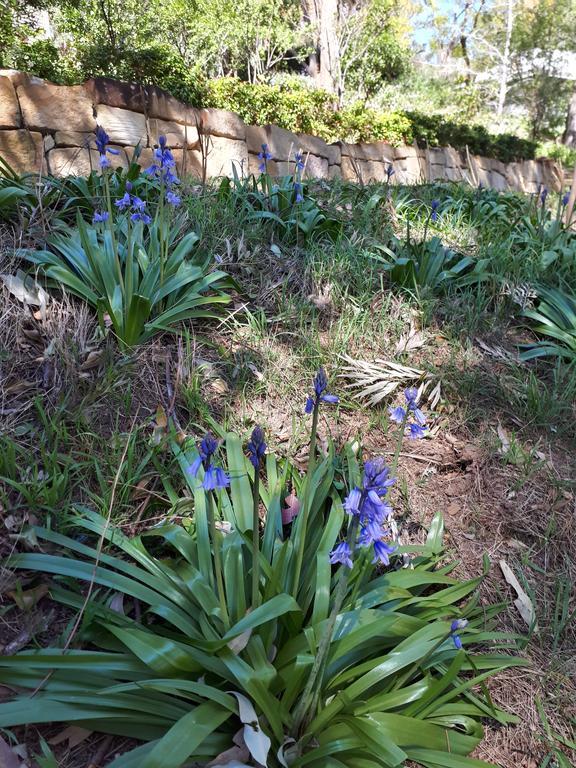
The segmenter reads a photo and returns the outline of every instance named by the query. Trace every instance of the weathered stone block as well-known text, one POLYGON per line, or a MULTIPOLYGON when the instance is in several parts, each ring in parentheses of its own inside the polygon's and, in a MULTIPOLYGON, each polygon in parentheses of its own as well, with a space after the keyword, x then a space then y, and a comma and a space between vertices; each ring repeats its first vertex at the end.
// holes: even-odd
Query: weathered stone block
POLYGON ((36 132, 32 132, 22 129, 14 130, 0 130, 0 155, 10 166, 17 173, 45 171, 42 135, 36 132))
POLYGON ((499 191, 503 191, 507 188, 507 184, 505 176, 493 169, 490 173, 490 187, 499 191))
MULTIPOLYGON (((92 170, 99 170, 99 153, 94 149, 70 147, 68 148, 54 148, 47 153, 48 165, 50 173, 56 176, 84 176, 89 175, 92 170)), ((107 155, 113 168, 120 167, 127 167, 127 157, 122 149, 119 155, 107 155)))
POLYGON ((186 148, 190 149, 198 147, 199 143, 198 131, 196 125, 186 125, 174 122, 153 118, 149 120, 149 131, 150 143, 155 145, 162 134, 167 138, 167 146, 170 148, 186 148))
POLYGON ((210 108, 200 109, 200 123, 202 132, 215 136, 244 141, 246 140, 246 125, 242 119, 235 113, 225 110, 210 108))
POLYGON ((414 154, 395 160, 394 165, 396 180, 401 183, 406 183, 413 184, 428 180, 427 166, 425 161, 414 151, 414 154))
POLYGON ((196 120, 199 119, 199 111, 193 107, 184 104, 171 95, 156 86, 146 86, 147 100, 147 114, 149 118, 158 118, 163 120, 192 125, 196 125, 196 120))
POLYGON ((303 173, 305 178, 312 178, 327 179, 329 166, 327 158, 321 157, 312 154, 308 154, 304 156, 305 165, 303 173))
POLYGON ((328 173, 328 177, 330 180, 338 178, 342 178, 342 170, 340 164, 329 165, 328 173))
POLYGON ((0 69, 0 76, 7 77, 12 83, 15 89, 20 85, 31 84, 29 83, 38 84, 42 84, 45 82, 42 78, 14 69, 0 69))
POLYGON ((352 144, 343 143, 340 145, 342 156, 347 156, 356 158, 362 160, 382 162, 386 161, 393 162, 395 158, 395 151, 393 147, 386 142, 379 142, 352 144))
POLYGON ((239 175, 246 174, 248 167, 248 154, 245 141, 234 140, 218 136, 211 136, 206 162, 207 178, 213 178, 221 176, 232 176, 232 170, 233 164, 239 175))
MULTIPOLYGON (((294 172, 294 162, 269 160, 267 163, 267 172, 270 176, 275 177, 290 175, 294 172)), ((261 161, 256 154, 250 153, 248 155, 248 173, 257 176, 261 174, 260 167, 261 161)))
POLYGON ((256 128, 252 126, 246 126, 247 143, 250 151, 256 153, 260 152, 262 143, 268 144, 268 150, 274 160, 293 160, 300 147, 299 137, 295 134, 287 130, 272 125, 256 128))
POLYGON ((334 156, 334 149, 323 140, 317 137, 306 134, 297 134, 299 145, 298 149, 305 153, 319 157, 326 158, 330 163, 330 158, 333 158, 332 162, 336 162, 336 158, 334 156))
POLYGON ((146 145, 148 139, 145 115, 128 110, 106 105, 99 105, 97 109, 97 121, 106 131, 110 138, 110 142, 125 145, 134 145, 139 144, 146 145))
POLYGON ((364 181, 365 171, 364 165, 365 165, 364 161, 356 159, 348 155, 342 155, 341 170, 342 178, 346 181, 351 181, 359 183, 364 181))
POLYGON ((114 107, 126 109, 136 112, 145 113, 146 109, 146 100, 147 96, 145 87, 140 84, 123 82, 118 81, 111 78, 102 77, 98 77, 89 80, 85 83, 85 87, 92 99, 94 105, 106 105, 114 107))
POLYGON ((21 116, 15 89, 13 84, 10 78, 4 76, 0 76, 0 129, 8 129, 19 128, 21 125, 21 116))
POLYGON ((18 86, 17 92, 24 123, 28 128, 45 132, 57 130, 68 131, 94 131, 96 123, 93 114, 92 100, 86 89, 82 86, 58 86, 47 82, 40 84, 26 84, 18 86))
POLYGON ((70 131, 57 131, 54 136, 54 142, 57 147, 90 147, 95 148, 95 137, 94 133, 70 131))

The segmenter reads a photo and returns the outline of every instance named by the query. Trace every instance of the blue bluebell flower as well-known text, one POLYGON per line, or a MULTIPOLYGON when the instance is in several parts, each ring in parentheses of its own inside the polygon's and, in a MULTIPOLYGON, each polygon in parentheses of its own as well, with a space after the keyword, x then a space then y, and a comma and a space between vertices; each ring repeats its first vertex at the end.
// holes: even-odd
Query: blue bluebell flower
POLYGON ((543 208, 546 204, 546 200, 548 195, 548 191, 547 187, 544 187, 541 192, 540 195, 540 201, 543 208))
POLYGON ((391 178, 391 176, 395 174, 395 171, 391 163, 386 167, 386 172, 387 182, 389 182, 391 178))
POLYGON ((468 621, 465 619, 457 619, 451 622, 451 626, 450 635, 453 641, 455 648, 459 651, 463 647, 461 639, 458 633, 459 630, 464 629, 468 625, 468 621))
POLYGON ((302 186, 301 182, 297 181, 295 181, 293 187, 294 185, 295 197, 295 203, 299 203, 303 202, 304 199, 302 191, 302 186))
POLYGON ((333 564, 340 563, 351 569, 353 566, 350 547, 347 542, 342 542, 330 552, 330 563, 333 564))
POLYGON ((406 416, 406 409, 400 406, 395 407, 390 407, 388 410, 390 419, 394 422, 399 424, 403 423, 406 416))
POLYGON ((93 224, 108 221, 109 217, 109 215, 108 211, 95 211, 93 217, 92 222, 93 224))
POLYGON ((563 196, 561 200, 561 203, 564 208, 568 203, 570 198, 570 190, 568 190, 563 196))
POLYGON ((176 207, 181 204, 181 197, 169 190, 166 194, 166 202, 170 205, 176 207))
POLYGON ((125 192, 122 198, 115 201, 114 205, 121 210, 125 210, 127 208, 131 206, 131 196, 129 192, 125 192))
POLYGON ((438 219, 438 209, 440 205, 440 204, 439 200, 433 199, 431 205, 431 220, 435 223, 438 219))
POLYGON ((295 163, 296 171, 300 172, 304 170, 305 164, 302 152, 300 151, 296 153, 295 159, 295 163))
POLYGON ((409 432, 407 436, 411 439, 420 439, 426 436, 426 430, 420 425, 416 423, 412 423, 408 425, 409 432))
POLYGON ((426 418, 423 412, 418 407, 419 393, 417 388, 413 387, 411 388, 407 388, 404 392, 408 409, 412 414, 419 425, 424 426, 426 422, 426 418))
POLYGON ((356 518, 356 524, 359 525, 358 546, 366 548, 373 546, 375 554, 374 562, 388 563, 390 554, 396 550, 396 545, 387 543, 383 540, 390 535, 390 531, 385 527, 392 513, 392 509, 385 499, 388 490, 396 480, 390 476, 390 471, 382 457, 375 457, 365 463, 361 489, 357 487, 353 488, 343 502, 344 510, 350 515, 356 518))
POLYGON ((397 547, 382 540, 374 542, 374 558, 372 562, 375 563, 379 562, 381 564, 387 566, 389 565, 389 557, 396 551, 397 547))
POLYGON ((142 199, 136 196, 132 196, 132 208, 134 211, 142 213, 145 210, 146 204, 142 199))
POLYGON ((334 404, 339 402, 339 397, 326 392, 328 384, 327 378, 324 370, 321 366, 316 375, 314 381, 314 396, 308 396, 305 406, 305 413, 310 414, 321 401, 334 404))
POLYGON ((180 183, 178 177, 172 172, 176 164, 172 152, 168 149, 166 137, 162 135, 159 138, 159 145, 154 150, 154 163, 144 171, 145 174, 159 178, 166 186, 170 187, 180 183))
POLYGON ((131 221, 136 222, 141 221, 146 225, 150 225, 152 221, 152 217, 145 213, 136 212, 132 213, 130 217, 131 221))
POLYGON ((259 468, 262 460, 265 455, 267 447, 264 438, 264 433, 261 427, 257 425, 253 429, 250 440, 247 444, 247 450, 250 462, 257 469, 259 468))
POLYGON ((97 124, 95 132, 95 143, 100 156, 99 161, 100 166, 102 169, 111 167, 111 164, 109 160, 106 156, 107 153, 114 155, 118 155, 120 154, 119 150, 114 149, 107 146, 109 142, 109 137, 103 127, 97 124))
POLYGON ((261 161, 259 165, 259 170, 261 173, 265 173, 267 169, 267 161, 272 159, 272 156, 268 150, 268 144, 261 144, 261 150, 258 154, 257 158, 261 161))
POLYGON ((199 455, 188 469, 191 475, 195 477, 202 465, 205 471, 202 487, 207 491, 229 487, 230 481, 229 477, 223 469, 214 465, 211 460, 218 448, 218 442, 209 431, 204 437, 198 446, 199 455))

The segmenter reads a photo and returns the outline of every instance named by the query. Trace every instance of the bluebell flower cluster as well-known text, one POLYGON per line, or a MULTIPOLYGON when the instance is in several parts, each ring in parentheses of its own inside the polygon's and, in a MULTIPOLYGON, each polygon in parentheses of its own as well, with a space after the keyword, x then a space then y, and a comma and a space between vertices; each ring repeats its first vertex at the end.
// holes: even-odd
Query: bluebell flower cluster
POLYGON ((398 406, 389 408, 389 416, 391 420, 397 423, 406 425, 408 429, 408 436, 413 439, 419 439, 425 436, 426 432, 426 416, 418 406, 418 401, 419 397, 417 388, 412 388, 407 388, 404 393, 406 402, 406 407, 398 406), (407 424, 408 417, 413 416, 414 422, 407 424))
POLYGON ((305 406, 305 414, 311 414, 316 406, 321 402, 333 403, 338 403, 339 399, 338 396, 326 392, 328 384, 327 378, 324 369, 321 367, 318 371, 313 382, 314 390, 314 396, 308 396, 305 406))
POLYGON ((257 469, 259 468, 266 453, 266 448, 267 448, 264 437, 264 433, 261 427, 257 425, 253 430, 251 437, 246 446, 249 459, 253 466, 257 469))
POLYGON ((455 619, 451 624, 450 636, 453 642, 456 649, 459 650, 463 647, 461 639, 458 633, 459 630, 464 629, 468 625, 468 621, 465 619, 455 619))
POLYGON ((439 214, 438 216, 438 211, 440 204, 439 200, 433 199, 431 205, 431 219, 434 223, 438 220, 439 214))
POLYGON ((180 183, 178 178, 174 171, 176 164, 172 152, 168 149, 166 137, 162 135, 159 139, 158 147, 154 148, 154 163, 144 171, 145 174, 159 178, 164 185, 169 188, 180 183))
POLYGON ((111 164, 106 154, 118 155, 120 154, 119 150, 108 147, 109 137, 103 127, 97 125, 95 132, 95 142, 99 155, 99 164, 101 169, 111 168, 111 164))
POLYGON ((214 465, 212 459, 218 448, 218 442, 209 431, 204 437, 198 446, 199 455, 191 465, 188 470, 192 476, 196 477, 201 466, 204 468, 204 478, 202 484, 203 489, 208 491, 225 488, 230 485, 230 479, 224 470, 220 467, 214 465))
POLYGON ((391 178, 395 173, 395 171, 391 163, 390 163, 386 169, 386 175, 388 184, 389 183, 391 178))
POLYGON ((305 165, 302 153, 300 151, 296 153, 295 160, 295 171, 293 187, 295 194, 295 201, 297 204, 303 202, 304 199, 303 194, 302 175, 305 165))
MULTIPOLYGON (((374 554, 373 563, 389 564, 389 557, 396 550, 396 546, 384 540, 391 535, 386 524, 392 512, 391 506, 385 499, 386 494, 395 481, 390 475, 390 471, 382 457, 377 457, 365 463, 361 488, 355 487, 347 496, 343 505, 346 512, 358 521, 358 536, 354 545, 365 548, 373 547, 374 554)), ((341 542, 330 554, 331 564, 340 563, 351 568, 353 555, 352 548, 348 542, 341 542)))
POLYGON ((561 203, 563 207, 567 206, 568 203, 570 198, 570 190, 568 190, 563 196, 561 202, 561 203))
POLYGON ((268 150, 268 144, 261 144, 261 150, 257 156, 260 161, 259 168, 260 173, 266 173, 267 167, 267 161, 271 160, 272 156, 268 150))
POLYGON ((166 194, 166 202, 170 205, 174 207, 178 207, 181 203, 181 197, 172 191, 170 189, 166 194))
POLYGON ((106 211, 102 211, 96 210, 93 215, 92 224, 101 223, 108 221, 109 217, 109 213, 106 211))
POLYGON ((121 211, 131 210, 130 218, 133 222, 140 221, 147 225, 151 223, 152 219, 146 212, 146 202, 137 196, 131 194, 132 188, 131 182, 126 182, 126 190, 123 196, 119 199, 115 201, 114 205, 121 211))
POLYGON ((542 207, 544 207, 546 203, 547 197, 549 193, 547 187, 544 187, 541 192, 540 195, 540 200, 542 207))

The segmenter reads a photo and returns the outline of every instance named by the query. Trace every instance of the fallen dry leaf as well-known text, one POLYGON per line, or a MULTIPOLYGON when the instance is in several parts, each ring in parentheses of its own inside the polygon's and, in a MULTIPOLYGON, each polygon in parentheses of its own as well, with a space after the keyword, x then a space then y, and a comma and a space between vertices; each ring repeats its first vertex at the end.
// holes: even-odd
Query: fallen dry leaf
POLYGON ((538 629, 534 607, 531 600, 524 590, 521 586, 517 578, 508 564, 504 560, 500 560, 499 564, 505 579, 508 584, 514 589, 518 596, 514 600, 514 604, 522 618, 529 627, 534 627, 534 631, 538 633, 538 629))
POLYGON ((49 587, 45 584, 38 585, 40 586, 25 591, 17 590, 12 590, 6 593, 16 604, 22 611, 28 611, 34 607, 49 591, 49 587))
POLYGON ((286 507, 282 511, 282 521, 283 525, 288 525, 296 517, 300 510, 301 504, 293 490, 285 499, 286 507))
POLYGON ((77 746, 81 743, 93 733, 93 731, 77 726, 69 726, 58 734, 48 740, 48 744, 55 746, 67 742, 68 748, 73 748, 77 746))
POLYGON ((500 441, 500 446, 498 452, 503 456, 507 454, 510 448, 510 441, 508 435, 506 431, 498 421, 497 430, 497 434, 500 441))

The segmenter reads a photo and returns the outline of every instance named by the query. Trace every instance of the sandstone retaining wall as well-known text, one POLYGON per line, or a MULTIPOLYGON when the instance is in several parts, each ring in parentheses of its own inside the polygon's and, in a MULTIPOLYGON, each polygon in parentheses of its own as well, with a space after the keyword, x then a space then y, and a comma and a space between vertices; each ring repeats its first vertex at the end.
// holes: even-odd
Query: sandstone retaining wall
POLYGON ((328 179, 339 177, 360 183, 386 180, 389 167, 394 169, 391 183, 413 183, 440 180, 462 181, 499 190, 509 189, 534 193, 542 184, 557 192, 562 188, 561 166, 548 159, 505 164, 499 160, 477 156, 448 147, 424 150, 413 146, 394 147, 384 142, 349 144, 342 142, 330 144, 316 137, 293 133, 273 125, 248 127, 235 113, 217 109, 198 109, 184 104, 159 88, 115 81, 107 78, 97 78, 77 86, 59 86, 13 70, 0 70, 0 155, 18 172, 50 173, 58 176, 87 174, 98 162, 93 133, 97 123, 104 127, 119 154, 108 156, 114 166, 127 166, 136 146, 141 148, 140 163, 144 166, 151 163, 152 151, 159 135, 165 135, 181 172, 207 179, 231 174, 234 165, 239 175, 258 172, 260 145, 266 144, 272 157, 267 167, 272 176, 293 172, 295 152, 302 151, 306 159, 304 176, 328 179))

